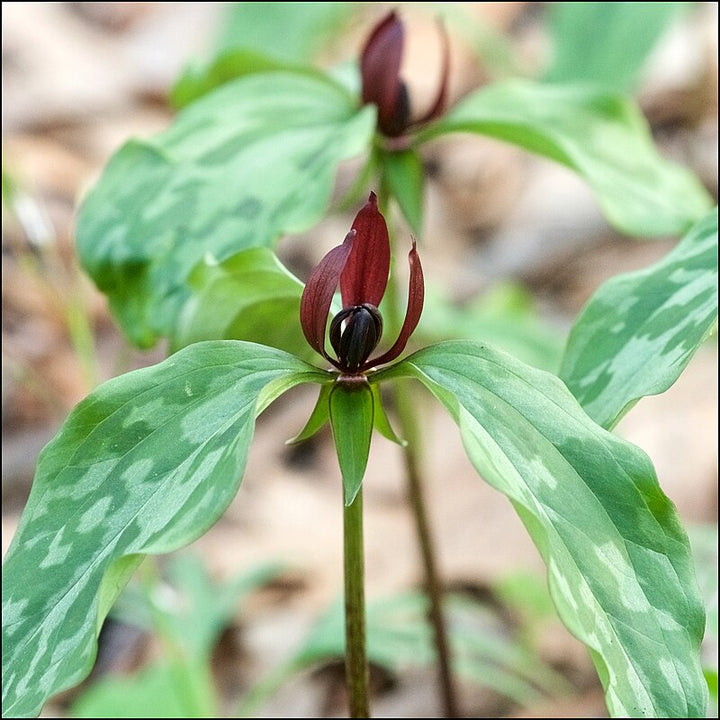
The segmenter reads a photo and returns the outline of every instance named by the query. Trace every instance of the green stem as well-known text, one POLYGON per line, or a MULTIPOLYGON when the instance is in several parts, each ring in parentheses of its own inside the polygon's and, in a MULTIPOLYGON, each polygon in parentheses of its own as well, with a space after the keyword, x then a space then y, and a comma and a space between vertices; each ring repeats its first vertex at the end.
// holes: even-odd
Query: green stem
POLYGON ((364 584, 363 513, 362 489, 360 489, 353 503, 344 507, 344 566, 345 588, 345 621, 346 639, 345 664, 350 713, 350 718, 369 718, 368 680, 369 676, 366 652, 366 630, 364 584))
MULTIPOLYGON (((400 434, 407 442, 403 455, 407 487, 407 495, 411 507, 424 573, 424 583, 430 606, 428 616, 433 629, 434 640, 438 661, 438 676, 445 716, 449 718, 460 717, 459 705, 451 671, 450 650, 448 635, 442 604, 442 589, 438 574, 435 547, 425 500, 424 484, 418 450, 420 442, 415 403, 405 383, 394 383, 394 399, 400 423, 400 434)), ((388 326, 398 329, 401 325, 399 293, 395 273, 391 271, 388 283, 384 308, 389 320, 388 326)), ((393 236, 390 214, 390 199, 392 195, 388 184, 381 176, 379 202, 389 225, 391 244, 393 236)))

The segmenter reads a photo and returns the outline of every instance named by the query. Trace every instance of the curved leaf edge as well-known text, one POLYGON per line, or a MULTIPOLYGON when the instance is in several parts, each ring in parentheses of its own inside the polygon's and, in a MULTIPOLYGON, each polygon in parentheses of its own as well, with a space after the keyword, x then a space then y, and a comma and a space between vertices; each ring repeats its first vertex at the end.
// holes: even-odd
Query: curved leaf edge
MULTIPOLYGON (((708 216, 699 221, 691 228, 678 245, 656 263, 646 268, 633 272, 614 276, 601 285, 593 294, 578 315, 569 333, 558 373, 560 377, 574 395, 575 383, 570 365, 570 351, 577 353, 575 349, 580 332, 579 327, 592 311, 593 302, 601 292, 612 296, 615 290, 631 279, 648 277, 656 270, 669 264, 678 253, 682 252, 682 244, 692 240, 706 231, 710 234, 715 233, 715 251, 714 256, 717 260, 718 206, 708 216)), ((673 372, 661 381, 656 382, 639 396, 630 398, 621 406, 615 407, 615 412, 599 418, 584 407, 585 411, 600 425, 608 430, 612 430, 633 407, 643 398, 664 393, 674 385, 703 344, 717 333, 718 326, 717 309, 717 291, 715 295, 715 317, 707 322, 704 331, 690 351, 684 354, 680 363, 675 363, 673 372)), ((717 266, 715 272, 715 281, 717 284, 717 266)))

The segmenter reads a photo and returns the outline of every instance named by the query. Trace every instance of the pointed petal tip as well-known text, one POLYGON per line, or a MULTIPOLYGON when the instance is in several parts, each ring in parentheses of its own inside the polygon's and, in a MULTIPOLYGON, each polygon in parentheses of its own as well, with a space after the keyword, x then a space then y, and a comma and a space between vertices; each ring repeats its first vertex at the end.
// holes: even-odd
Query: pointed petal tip
POLYGON ((386 222, 378 207, 378 198, 374 192, 370 192, 367 202, 356 215, 352 227, 357 231, 358 237, 340 279, 340 285, 343 307, 368 303, 378 307, 386 289, 390 265, 390 244, 386 222))

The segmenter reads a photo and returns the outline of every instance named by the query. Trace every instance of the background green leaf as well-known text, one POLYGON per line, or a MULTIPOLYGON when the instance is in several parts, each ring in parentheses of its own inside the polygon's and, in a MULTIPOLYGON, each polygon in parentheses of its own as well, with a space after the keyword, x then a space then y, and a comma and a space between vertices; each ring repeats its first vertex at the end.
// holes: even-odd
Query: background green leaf
POLYGON ((231 80, 248 74, 272 70, 286 70, 320 76, 320 71, 312 67, 312 59, 336 38, 355 10, 355 3, 319 2, 315 3, 267 2, 237 2, 224 5, 215 56, 207 63, 194 63, 185 69, 171 90, 171 101, 177 107, 183 107, 215 88, 231 80))
POLYGON ((222 51, 207 65, 192 65, 185 69, 170 91, 170 101, 174 108, 180 109, 194 102, 218 87, 233 80, 252 74, 277 71, 294 73, 327 80, 323 73, 311 67, 290 61, 279 59, 255 50, 240 47, 222 51))
MULTIPOLYGON (((496 611, 484 603, 459 595, 449 595, 445 608, 448 615, 454 670, 466 680, 491 689, 518 704, 530 704, 569 693, 573 690, 562 676, 540 660, 520 641, 508 634, 506 627, 498 627, 496 611)), ((369 661, 392 672, 400 673, 408 667, 432 667, 436 660, 431 627, 428 621, 428 599, 423 593, 408 591, 389 597, 368 600, 367 608, 367 652, 369 661)), ((335 603, 320 617, 296 651, 288 660, 250 689, 243 699, 237 714, 242 717, 259 716, 264 702, 294 674, 323 662, 342 660, 345 651, 344 604, 340 601, 335 603)))
POLYGON ((308 61, 339 32, 343 24, 347 22, 356 10, 357 2, 236 2, 228 4, 223 17, 218 44, 221 50, 242 47, 253 49, 274 57, 296 61, 308 61))
POLYGON ((708 334, 716 327, 718 310, 718 208, 714 212, 696 225, 667 257, 647 269, 614 277, 604 283, 592 297, 572 328, 563 360, 560 376, 591 418, 604 427, 611 428, 642 397, 663 392, 673 384, 708 334))
POLYGON ((154 367, 139 370, 104 383, 76 407, 52 442, 41 453, 31 494, 2 569, 3 622, 3 714, 14 718, 36 714, 49 696, 80 681, 91 669, 96 650, 100 588, 106 571, 128 556, 171 551, 196 539, 214 523, 234 497, 242 477, 257 413, 285 389, 324 374, 281 351, 235 340, 195 344, 154 367))
POLYGON ((269 248, 253 248, 239 252, 220 264, 205 258, 193 271, 187 280, 194 293, 183 308, 173 340, 173 347, 178 348, 198 341, 216 339, 239 339, 266 344, 312 360, 314 354, 303 335, 299 321, 299 310, 303 284, 288 271, 269 248))
POLYGON ((471 342, 447 342, 422 350, 378 377, 409 376, 419 379, 445 405, 459 426, 468 456, 483 478, 509 497, 545 560, 553 599, 564 624, 588 646, 606 692, 606 701, 613 716, 704 717, 708 690, 698 660, 705 619, 695 579, 688 541, 670 501, 662 493, 649 460, 641 450, 607 432, 590 420, 557 377, 528 367, 508 355, 471 342))
POLYGON ((231 624, 239 606, 249 593, 277 577, 282 568, 278 563, 268 563, 251 568, 228 580, 216 581, 198 558, 188 555, 180 555, 172 558, 168 565, 165 583, 146 561, 140 573, 142 581, 131 581, 117 600, 111 613, 113 618, 157 635, 164 653, 142 669, 129 675, 110 674, 96 680, 72 702, 70 717, 96 718, 109 717, 212 717, 218 715, 219 699, 212 674, 211 655, 223 630, 231 624))
POLYGON ((544 79, 551 82, 588 81, 598 83, 609 89, 628 91, 634 89, 644 62, 659 38, 687 3, 667 2, 556 2, 548 4, 553 59, 544 79))
POLYGON ((420 133, 420 140, 426 140, 448 132, 466 132, 487 135, 509 142, 570 167, 590 185, 609 221, 622 232, 643 236, 680 234, 707 213, 711 206, 711 199, 700 183, 689 171, 662 158, 654 146, 645 120, 636 106, 624 96, 590 86, 545 85, 524 80, 513 80, 494 84, 469 95, 439 121, 420 133))
POLYGON ((374 106, 356 110, 355 101, 331 81, 294 73, 258 73, 227 84, 183 110, 168 130, 149 141, 130 141, 114 155, 100 180, 81 205, 77 231, 77 245, 82 265, 109 299, 112 310, 131 341, 144 348, 152 345, 158 337, 172 334, 180 310, 190 295, 187 279, 194 267, 207 256, 220 263, 239 251, 253 247, 271 247, 281 234, 304 231, 319 219, 326 210, 339 162, 368 148, 374 129, 374 106))
POLYGON ((182 675, 179 671, 178 662, 171 660, 165 663, 150 665, 129 676, 111 676, 103 679, 91 687, 72 704, 70 717, 76 718, 175 718, 208 717, 210 714, 199 714, 195 706, 190 706, 181 692, 182 675))

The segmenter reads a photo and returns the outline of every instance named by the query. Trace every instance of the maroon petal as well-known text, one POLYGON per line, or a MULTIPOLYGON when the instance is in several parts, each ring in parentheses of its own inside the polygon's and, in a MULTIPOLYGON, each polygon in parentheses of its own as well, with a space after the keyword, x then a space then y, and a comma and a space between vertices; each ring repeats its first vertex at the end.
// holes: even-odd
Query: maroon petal
POLYGON ((393 136, 401 133, 409 122, 409 108, 406 91, 400 77, 400 70, 404 44, 404 32, 402 23, 394 11, 375 27, 368 39, 363 50, 361 59, 362 98, 364 104, 372 103, 378 107, 378 125, 384 133, 393 136))
POLYGON ((356 234, 356 230, 352 229, 345 237, 343 244, 329 251, 316 267, 309 278, 302 295, 300 310, 300 318, 303 332, 309 344, 319 353, 335 365, 335 361, 325 352, 325 332, 332 299, 340 278, 351 252, 356 234))
POLYGON ((417 326, 422 313, 424 298, 424 281, 422 268, 416 248, 416 243, 414 238, 409 256, 410 273, 408 297, 408 304, 404 321, 398 337, 393 346, 385 353, 378 358, 369 360, 359 370, 363 371, 375 366, 390 362, 399 356, 405 348, 408 340, 417 326))
POLYGON ((443 55, 440 86, 435 101, 425 115, 412 123, 414 124, 422 124, 434 119, 442 114, 445 108, 446 103, 448 86, 450 53, 448 36, 444 25, 438 21, 439 29, 441 34, 443 47, 443 55))
POLYGON ((378 307, 387 287, 390 264, 390 247, 388 231, 384 218, 378 209, 376 193, 371 192, 367 203, 358 213, 351 228, 357 233, 350 255, 340 278, 340 284, 343 308, 368 303, 378 307))

